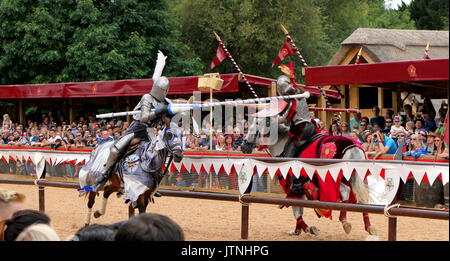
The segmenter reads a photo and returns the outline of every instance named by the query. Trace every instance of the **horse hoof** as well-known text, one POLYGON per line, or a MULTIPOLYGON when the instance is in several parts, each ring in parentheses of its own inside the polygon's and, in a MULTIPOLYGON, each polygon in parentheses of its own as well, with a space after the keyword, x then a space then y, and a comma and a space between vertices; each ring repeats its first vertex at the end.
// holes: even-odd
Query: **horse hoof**
POLYGON ((96 210, 98 211, 95 211, 93 216, 96 218, 99 218, 102 214, 101 215, 100 211, 96 210))
POLYGON ((306 228, 305 232, 317 236, 319 235, 319 229, 314 226, 309 226, 311 227, 306 228))
POLYGON ((376 235, 376 229, 372 226, 370 226, 366 228, 366 231, 371 235, 376 235))
POLYGON ((288 234, 290 236, 299 236, 300 234, 300 230, 299 232, 293 231, 289 231, 288 234))
POLYGON ((351 223, 350 223, 346 221, 342 221, 343 228, 346 234, 350 234, 352 227, 351 223))

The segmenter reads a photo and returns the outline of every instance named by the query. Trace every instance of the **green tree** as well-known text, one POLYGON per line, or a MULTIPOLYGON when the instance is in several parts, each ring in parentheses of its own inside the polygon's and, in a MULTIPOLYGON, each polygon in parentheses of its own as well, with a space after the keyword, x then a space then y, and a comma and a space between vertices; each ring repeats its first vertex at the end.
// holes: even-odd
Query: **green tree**
POLYGON ((168 56, 165 75, 172 76, 192 75, 200 73, 200 60, 194 56, 188 58, 189 48, 179 41, 179 26, 171 16, 166 2, 161 0, 148 1, 132 0, 64 0, 41 0, 37 1, 27 0, 0 0, 0 23, 2 27, 0 34, 0 84, 10 84, 79 81, 108 80, 151 77, 156 59, 157 50, 161 50, 168 56))
MULTIPOLYGON (((200 57, 203 63, 203 71, 206 72, 210 63, 215 56, 218 43, 214 38, 213 31, 217 32, 237 62, 245 73, 271 77, 279 76, 280 72, 278 68, 272 68, 271 63, 276 57, 279 49, 286 40, 278 25, 282 24, 286 26, 309 65, 320 65, 325 63, 329 57, 327 50, 328 44, 325 40, 325 34, 320 21, 320 8, 316 6, 314 0, 270 0, 266 1, 260 0, 247 1, 233 0, 224 1, 218 0, 184 0, 172 2, 178 3, 172 12, 182 26, 182 40, 193 49, 193 55, 200 57)), ((213 70, 223 73, 233 72, 233 68, 231 63, 228 59, 213 70)), ((293 55, 284 61, 294 60, 297 68, 303 64, 293 55)))
POLYGON ((418 29, 437 30, 448 30, 449 26, 449 4, 448 0, 414 0, 410 3, 409 10, 411 14, 411 18, 414 20, 415 24, 418 29))

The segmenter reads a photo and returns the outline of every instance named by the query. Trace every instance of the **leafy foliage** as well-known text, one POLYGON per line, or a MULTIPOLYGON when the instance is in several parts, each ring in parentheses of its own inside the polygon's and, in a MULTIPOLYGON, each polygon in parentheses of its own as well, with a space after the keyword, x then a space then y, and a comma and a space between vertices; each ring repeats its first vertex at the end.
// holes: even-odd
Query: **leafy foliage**
POLYGON ((409 9, 411 13, 411 17, 414 21, 417 29, 438 30, 448 30, 449 26, 449 4, 448 0, 414 0, 410 3, 409 9))
POLYGON ((3 27, 0 31, 0 84, 10 84, 77 81, 108 80, 151 77, 158 49, 168 56, 165 75, 172 76, 190 75, 200 73, 199 58, 193 57, 186 59, 185 53, 189 52, 188 47, 179 41, 178 24, 171 18, 167 4, 163 1, 116 0, 112 1, 104 0, 41 0, 37 1, 25 0, 1 0, 0 5, 0 23, 3 27))

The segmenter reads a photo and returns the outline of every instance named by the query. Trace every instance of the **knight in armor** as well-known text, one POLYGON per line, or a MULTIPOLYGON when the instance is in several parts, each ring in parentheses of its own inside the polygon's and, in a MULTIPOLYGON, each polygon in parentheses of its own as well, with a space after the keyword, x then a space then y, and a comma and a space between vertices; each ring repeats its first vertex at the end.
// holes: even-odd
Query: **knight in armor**
MULTIPOLYGON (((304 146, 313 135, 316 134, 317 127, 311 118, 309 111, 308 105, 305 98, 288 99, 288 104, 284 110, 278 115, 279 130, 287 132, 291 139, 291 142, 287 142, 282 157, 298 157, 302 146, 304 146)), ((278 95, 293 95, 301 93, 301 90, 295 87, 296 84, 292 66, 292 63, 290 67, 283 65, 279 67, 285 75, 279 76, 276 83, 278 95)))
POLYGON ((152 128, 163 124, 166 116, 168 116, 168 105, 171 101, 166 98, 169 88, 169 82, 167 78, 161 75, 165 65, 166 58, 160 50, 157 57, 157 61, 152 79, 153 79, 153 86, 149 94, 145 94, 134 109, 134 111, 141 110, 140 114, 133 115, 133 120, 126 132, 111 146, 109 157, 105 165, 106 172, 96 180, 98 185, 107 181, 115 164, 125 155, 130 146, 138 144, 143 140, 148 141, 149 137, 147 132, 147 128, 152 128), (155 109, 154 112, 150 110, 155 109))

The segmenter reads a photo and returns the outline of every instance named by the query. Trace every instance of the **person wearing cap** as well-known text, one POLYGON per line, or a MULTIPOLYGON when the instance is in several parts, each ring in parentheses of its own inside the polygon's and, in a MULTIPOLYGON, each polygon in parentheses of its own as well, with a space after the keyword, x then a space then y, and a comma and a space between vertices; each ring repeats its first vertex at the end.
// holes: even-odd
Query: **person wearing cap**
POLYGON ((401 116, 395 116, 394 119, 394 124, 391 128, 390 133, 390 137, 394 139, 395 140, 397 140, 397 138, 400 133, 404 133, 406 136, 407 132, 406 130, 401 124, 402 120, 401 116))
POLYGON ((375 156, 374 155, 374 160, 383 154, 395 154, 395 151, 396 153, 398 147, 396 142, 392 139, 391 138, 384 135, 382 131, 378 130, 374 132, 374 145, 378 145, 379 146, 379 150, 375 156))

